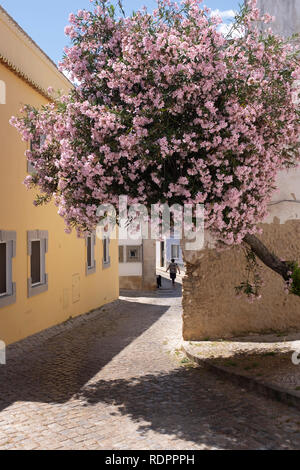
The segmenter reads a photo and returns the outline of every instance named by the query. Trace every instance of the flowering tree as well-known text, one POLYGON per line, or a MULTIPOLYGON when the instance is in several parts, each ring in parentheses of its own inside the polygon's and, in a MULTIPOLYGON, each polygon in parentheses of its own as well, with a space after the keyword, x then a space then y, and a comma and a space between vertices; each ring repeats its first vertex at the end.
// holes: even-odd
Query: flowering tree
MULTIPOLYGON (((294 80, 300 77, 300 68, 297 53, 292 46, 270 31, 260 32, 259 23, 272 20, 267 14, 261 18, 255 0, 249 1, 237 16, 235 25, 226 38, 218 31, 221 19, 210 15, 209 9, 201 8, 201 0, 183 0, 179 6, 171 0, 161 0, 152 15, 144 9, 130 17, 118 17, 113 6, 105 1, 94 1, 94 11, 81 11, 70 15, 70 25, 65 29, 72 41, 72 47, 66 49, 61 69, 66 70, 77 86, 67 95, 53 98, 53 102, 39 110, 26 105, 20 118, 11 118, 25 140, 31 140, 32 148, 26 155, 35 168, 34 174, 26 178, 26 184, 41 189, 36 203, 40 204, 54 197, 59 213, 65 220, 69 232, 74 226, 80 233, 93 229, 98 221, 96 212, 99 204, 108 203, 116 204, 120 195, 127 194, 130 203, 143 203, 148 207, 157 202, 172 204, 205 203, 205 226, 220 244, 231 246, 246 242, 261 260, 292 284, 292 276, 297 276, 297 265, 282 262, 268 251, 254 235, 258 230, 257 225, 267 215, 267 207, 275 188, 275 180, 279 170, 299 164, 300 115, 294 99, 294 80)), ((256 295, 256 285, 248 283, 243 289, 249 295, 256 295)), ((295 280, 291 288, 296 294, 297 284, 295 280)))

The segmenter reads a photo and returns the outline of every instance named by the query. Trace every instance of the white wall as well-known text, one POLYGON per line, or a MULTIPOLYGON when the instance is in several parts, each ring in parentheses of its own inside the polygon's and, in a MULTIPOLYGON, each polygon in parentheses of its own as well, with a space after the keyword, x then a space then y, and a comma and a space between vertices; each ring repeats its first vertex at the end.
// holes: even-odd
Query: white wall
MULTIPOLYGON (((300 218, 300 168, 286 171, 282 171, 277 178, 277 182, 278 192, 274 193, 271 204, 269 207, 270 214, 264 222, 270 223, 274 222, 274 217, 277 222, 282 224, 289 220, 300 218)), ((258 0, 258 6, 263 14, 269 13, 276 18, 274 23, 268 24, 267 27, 271 27, 274 33, 288 37, 295 33, 300 33, 300 0, 258 0)))
MULTIPOLYGON (((119 276, 142 276, 143 272, 142 262, 138 262, 134 263, 133 262, 127 263, 128 262, 121 263, 120 261, 119 266, 119 276)), ((141 246, 142 244, 142 238, 139 238, 136 240, 129 238, 125 240, 121 239, 119 241, 119 246, 124 246, 124 254, 126 260, 126 246, 141 246)))
POLYGON ((136 263, 119 263, 119 276, 142 276, 143 272, 142 271, 142 263, 140 262, 136 263))
POLYGON ((138 246, 142 245, 142 239, 133 240, 129 238, 126 240, 119 239, 119 245, 128 246, 138 246))
POLYGON ((271 15, 276 17, 275 23, 271 24, 272 29, 276 34, 280 34, 286 36, 290 36, 296 32, 300 32, 300 0, 258 0, 258 6, 263 14, 266 13, 270 13, 271 15))
POLYGON ((161 242, 160 241, 156 241, 156 267, 161 267, 161 245, 160 247, 161 242))
POLYGON ((274 193, 272 200, 272 202, 269 207, 269 215, 264 222, 270 223, 275 222, 283 224, 288 220, 300 219, 300 168, 292 169, 280 172, 277 179, 278 192, 274 193))

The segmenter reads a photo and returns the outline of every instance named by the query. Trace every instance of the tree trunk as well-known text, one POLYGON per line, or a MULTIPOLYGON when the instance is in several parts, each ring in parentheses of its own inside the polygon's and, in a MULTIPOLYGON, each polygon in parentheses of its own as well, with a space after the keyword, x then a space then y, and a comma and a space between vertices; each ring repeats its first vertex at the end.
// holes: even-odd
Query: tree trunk
POLYGON ((289 281, 290 277, 289 272, 291 271, 291 267, 285 262, 280 260, 275 254, 270 252, 266 246, 254 235, 247 234, 244 239, 244 240, 251 248, 256 255, 264 264, 277 273, 282 276, 285 281, 289 281))

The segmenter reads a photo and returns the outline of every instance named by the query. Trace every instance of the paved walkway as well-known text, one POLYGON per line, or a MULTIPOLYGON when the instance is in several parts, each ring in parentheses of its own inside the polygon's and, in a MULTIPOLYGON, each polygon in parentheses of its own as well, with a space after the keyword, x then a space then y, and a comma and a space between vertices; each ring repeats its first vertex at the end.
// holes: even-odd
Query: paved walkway
POLYGON ((241 379, 241 384, 244 379, 250 380, 252 390, 256 388, 264 390, 272 396, 273 392, 289 405, 292 401, 300 411, 300 333, 277 333, 245 336, 216 341, 183 341, 183 347, 188 356, 208 368, 214 367, 221 373, 232 375, 232 379, 241 379))
POLYGON ((80 322, 61 330, 57 335, 40 344, 35 341, 24 351, 8 351, 8 365, 0 367, 0 449, 6 449, 185 449, 300 449, 300 413, 294 409, 243 390, 214 376, 200 367, 194 368, 182 359, 179 352, 181 323, 180 284, 173 290, 164 279, 165 290, 142 297, 128 293, 118 301, 86 317, 80 322))

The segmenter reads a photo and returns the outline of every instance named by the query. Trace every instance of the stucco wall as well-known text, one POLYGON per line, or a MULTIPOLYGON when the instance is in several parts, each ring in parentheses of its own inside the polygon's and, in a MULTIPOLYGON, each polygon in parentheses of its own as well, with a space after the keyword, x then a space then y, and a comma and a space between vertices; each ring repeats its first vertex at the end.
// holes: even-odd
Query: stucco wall
POLYGON ((8 344, 67 320, 70 316, 75 317, 98 307, 117 298, 119 294, 118 273, 118 240, 111 240, 110 247, 111 267, 102 269, 103 250, 101 241, 97 239, 95 248, 96 272, 87 276, 85 271, 86 261, 86 249, 84 240, 78 239, 75 234, 70 235, 64 234, 64 224, 62 218, 57 215, 57 208, 53 205, 37 208, 33 206, 34 195, 32 191, 27 191, 23 183, 26 174, 27 164, 24 153, 29 144, 23 143, 16 129, 9 125, 9 118, 19 112, 20 107, 27 102, 39 107, 47 101, 36 91, 4 66, 0 63, 0 79, 6 83, 6 104, 0 106, 0 230, 17 232, 16 256, 13 260, 13 280, 16 284, 16 302, 9 306, 0 308, 0 338, 8 344), (48 291, 31 298, 27 297, 27 280, 30 276, 30 258, 27 253, 27 230, 47 230, 49 234, 49 244, 46 256, 46 273, 48 273, 48 291))
MULTIPOLYGON (((262 289, 262 299, 251 304, 243 298, 239 299, 235 296, 235 287, 243 280, 245 263, 244 256, 241 248, 235 248, 224 252, 217 252, 213 250, 204 250, 199 257, 199 266, 193 273, 191 264, 187 263, 187 273, 183 280, 183 311, 183 335, 185 340, 199 340, 209 338, 223 338, 239 335, 250 332, 283 331, 300 327, 300 297, 285 294, 283 281, 279 275, 262 265, 262 275, 266 285, 262 289)), ((262 239, 266 245, 283 259, 300 259, 300 221, 290 221, 284 224, 264 224, 262 239)))

